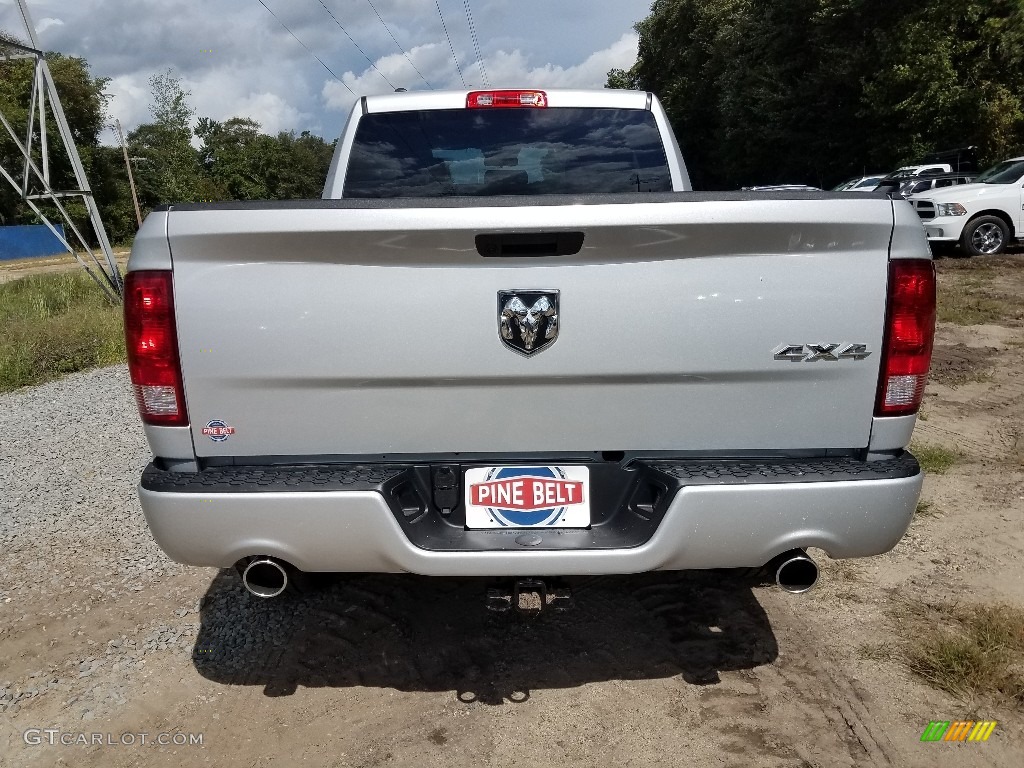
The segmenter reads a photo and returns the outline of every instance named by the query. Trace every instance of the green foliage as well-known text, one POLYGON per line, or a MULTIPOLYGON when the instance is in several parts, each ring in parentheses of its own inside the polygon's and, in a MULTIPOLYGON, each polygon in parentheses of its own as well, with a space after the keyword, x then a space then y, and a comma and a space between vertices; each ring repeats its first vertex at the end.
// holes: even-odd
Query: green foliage
POLYGON ((323 138, 304 131, 297 135, 293 131, 279 132, 275 140, 279 143, 281 162, 277 165, 275 182, 271 187, 271 197, 278 199, 310 199, 319 197, 322 193, 337 140, 328 143, 323 138))
POLYGON ((297 136, 292 132, 281 132, 275 137, 259 133, 259 123, 247 118, 232 118, 222 123, 202 117, 195 133, 203 141, 199 154, 206 172, 212 199, 285 199, 318 197, 322 191, 334 146, 306 131, 297 136))
POLYGON ((200 200, 203 187, 201 168, 197 152, 190 143, 192 138, 191 121, 195 113, 188 101, 190 93, 182 88, 179 80, 168 71, 150 78, 152 101, 150 106, 153 122, 141 125, 128 135, 127 144, 130 156, 135 157, 135 175, 141 205, 147 209, 163 204, 200 200))
POLYGON ((34 275, 0 285, 0 392, 44 382, 75 371, 120 362, 125 359, 121 309, 108 302, 91 278, 83 270, 54 274, 34 275))
POLYGON ((635 77, 632 72, 620 69, 613 69, 609 71, 607 81, 605 87, 613 89, 638 89, 638 85, 635 77))
MULTIPOLYGON (((105 91, 108 82, 107 78, 93 78, 84 59, 46 52, 45 57, 87 173, 91 171, 93 155, 103 123, 107 98, 105 91)), ((0 60, 0 110, 24 140, 28 122, 34 63, 31 59, 0 60)), ((55 121, 48 105, 46 117, 47 139, 50 150, 51 187, 71 189, 76 187, 70 161, 63 149, 55 121)), ((7 181, 0 177, 0 224, 36 223, 35 216, 7 181)), ((0 167, 20 170, 23 164, 22 155, 5 130, 0 129, 0 167)), ((69 211, 79 228, 88 227, 84 205, 69 200, 69 211)), ((37 148, 40 142, 38 117, 36 116, 33 143, 37 148)), ((29 192, 42 192, 42 185, 33 177, 29 192)), ((46 205, 41 205, 46 214, 57 213, 46 205)), ((2 34, 5 39, 14 39, 10 34, 2 34)))
POLYGON ((895 3, 890 0, 655 0, 650 15, 636 26, 640 37, 638 61, 628 72, 610 71, 609 87, 637 87, 657 93, 670 113, 696 186, 730 188, 757 183, 802 182, 829 187, 842 178, 914 161, 929 151, 975 144, 984 160, 998 160, 1024 148, 1024 5, 1018 0, 921 0, 915 3, 895 3))

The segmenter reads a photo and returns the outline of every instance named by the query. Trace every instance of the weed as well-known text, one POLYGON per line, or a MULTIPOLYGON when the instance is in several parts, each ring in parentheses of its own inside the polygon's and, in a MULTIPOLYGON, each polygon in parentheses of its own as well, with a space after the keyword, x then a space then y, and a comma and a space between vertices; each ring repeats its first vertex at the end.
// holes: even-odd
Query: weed
POLYGON ((943 474, 956 463, 958 456, 955 452, 940 446, 921 444, 911 444, 911 450, 925 472, 935 474, 943 474))
POLYGON ((51 380, 71 372, 120 362, 125 359, 121 308, 110 304, 88 275, 78 272, 33 275, 0 285, 0 392, 51 380))
POLYGON ((933 686, 966 700, 984 696, 1004 698, 1019 706, 1024 706, 1024 672, 1019 663, 1024 651, 1024 611, 1008 605, 978 606, 954 605, 935 607, 930 611, 932 621, 925 623, 919 611, 918 620, 910 623, 914 638, 904 652, 904 660, 911 671, 933 686))
POLYGON ((980 266, 972 262, 946 262, 940 270, 937 292, 937 317, 938 321, 959 325, 971 325, 1001 323, 1021 316, 1017 303, 1011 297, 997 294, 997 271, 990 266, 980 266))

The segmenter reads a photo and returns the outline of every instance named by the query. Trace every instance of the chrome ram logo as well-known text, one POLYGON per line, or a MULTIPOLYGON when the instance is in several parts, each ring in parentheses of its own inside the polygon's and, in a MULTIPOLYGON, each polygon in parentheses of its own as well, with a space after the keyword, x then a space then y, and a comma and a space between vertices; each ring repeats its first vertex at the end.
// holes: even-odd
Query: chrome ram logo
POLYGON ((559 290, 511 290, 498 292, 498 313, 500 338, 507 347, 525 356, 530 356, 546 348, 557 339, 559 326, 559 290))

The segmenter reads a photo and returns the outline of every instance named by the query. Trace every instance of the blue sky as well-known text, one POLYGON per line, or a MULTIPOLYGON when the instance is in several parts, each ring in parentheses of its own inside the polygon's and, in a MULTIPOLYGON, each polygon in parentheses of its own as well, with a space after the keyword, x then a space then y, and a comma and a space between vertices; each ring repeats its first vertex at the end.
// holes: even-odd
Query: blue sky
MULTIPOLYGON (((466 13, 468 4, 489 86, 601 87, 609 68, 630 66, 635 59, 636 41, 633 24, 648 15, 650 0, 621 0, 605 3, 576 0, 491 0, 294 0, 262 0, 280 20, 254 0, 32 0, 28 3, 43 48, 88 59, 94 76, 110 78, 110 112, 128 130, 149 119, 149 76, 168 69, 181 78, 199 115, 220 119, 243 115, 259 120, 265 131, 308 130, 333 139, 356 95, 389 92, 392 85, 415 89, 477 87, 484 86, 466 13), (341 79, 336 79, 281 26, 281 21, 341 79), (449 32, 455 59, 442 28, 441 16, 449 32)), ((14 0, 0 0, 0 27, 21 37, 24 29, 14 0)))

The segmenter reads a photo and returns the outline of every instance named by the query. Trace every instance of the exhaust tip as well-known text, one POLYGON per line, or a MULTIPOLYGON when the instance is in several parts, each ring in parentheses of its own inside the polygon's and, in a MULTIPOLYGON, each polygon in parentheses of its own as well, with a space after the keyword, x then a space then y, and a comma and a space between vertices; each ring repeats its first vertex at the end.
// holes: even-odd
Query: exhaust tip
POLYGON ((247 564, 242 573, 242 583, 249 592, 255 596, 266 599, 276 597, 283 593, 288 584, 288 577, 284 564, 272 558, 266 557, 257 557, 247 564))
POLYGON ((817 564, 804 553, 798 552, 781 559, 775 573, 776 584, 785 591, 796 594, 807 592, 814 587, 818 579, 819 571, 817 564))

